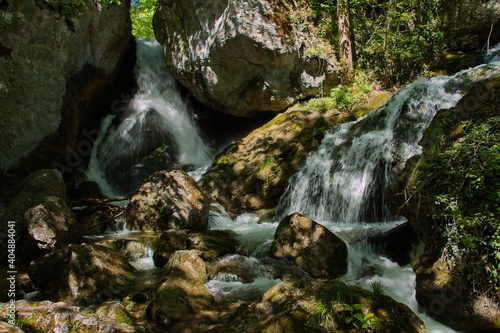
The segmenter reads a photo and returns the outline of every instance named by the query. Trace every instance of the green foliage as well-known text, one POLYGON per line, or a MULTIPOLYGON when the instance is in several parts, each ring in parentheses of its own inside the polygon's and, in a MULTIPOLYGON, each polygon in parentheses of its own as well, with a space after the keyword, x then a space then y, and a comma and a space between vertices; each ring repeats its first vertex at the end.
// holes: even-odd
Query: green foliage
POLYGON ((158 0, 140 0, 133 4, 131 8, 132 30, 133 35, 139 37, 146 38, 146 39, 154 37, 154 33, 152 25, 152 21, 153 17, 157 4, 158 0))
POLYGON ((364 305, 358 304, 354 304, 350 305, 346 304, 342 304, 344 311, 348 311, 350 314, 345 319, 345 323, 351 325, 358 330, 369 331, 373 330, 378 322, 382 321, 382 319, 377 317, 371 313, 364 314, 362 311, 364 305))
POLYGON ((71 19, 79 15, 87 10, 90 6, 94 4, 109 5, 121 5, 123 1, 117 0, 95 0, 91 1, 87 0, 44 0, 41 6, 45 8, 56 12, 71 19))
POLYGON ((370 283, 370 287, 373 293, 373 295, 376 299, 377 298, 385 294, 387 290, 387 288, 381 281, 375 280, 370 283))
POLYGON ((374 88, 375 84, 363 71, 356 71, 353 77, 351 84, 347 85, 341 84, 331 90, 329 97, 321 97, 312 99, 302 104, 302 107, 308 108, 318 112, 323 113, 332 110, 350 111, 354 105, 360 104, 366 101, 368 95, 374 88))
POLYGON ((454 270, 454 275, 463 283, 479 293, 485 293, 498 299, 500 287, 500 207, 500 115, 470 126, 462 130, 465 136, 434 151, 425 159, 420 171, 423 178, 418 185, 430 192, 435 202, 440 208, 444 221, 439 227, 446 242, 444 252, 445 258, 454 270))

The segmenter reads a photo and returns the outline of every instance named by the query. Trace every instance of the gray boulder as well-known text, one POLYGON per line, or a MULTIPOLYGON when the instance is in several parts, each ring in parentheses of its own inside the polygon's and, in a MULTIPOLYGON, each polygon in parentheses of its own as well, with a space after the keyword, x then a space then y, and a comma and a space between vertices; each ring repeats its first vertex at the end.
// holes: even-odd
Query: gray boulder
POLYGON ((297 213, 295 213, 284 218, 279 224, 275 234, 271 248, 271 256, 275 258, 283 258, 292 260, 298 266, 314 277, 319 278, 334 278, 344 275, 347 271, 347 247, 344 241, 323 226, 297 213))
POLYGON ((173 75, 203 103, 217 110, 236 115, 248 115, 258 111, 281 111, 301 99, 318 95, 323 89, 327 92, 339 82, 337 74, 331 61, 324 58, 306 56, 304 50, 313 38, 289 21, 285 12, 294 6, 290 0, 275 6, 274 1, 264 0, 245 1, 235 0, 198 1, 192 0, 182 1, 160 0, 153 21, 156 38, 165 47, 166 63, 173 75))
POLYGON ((200 189, 194 179, 181 170, 173 170, 169 171, 159 171, 150 176, 146 182, 137 191, 132 197, 126 211, 127 224, 128 230, 138 230, 161 231, 169 229, 184 229, 201 230, 206 229, 208 222, 208 217, 210 206, 210 201, 200 189))

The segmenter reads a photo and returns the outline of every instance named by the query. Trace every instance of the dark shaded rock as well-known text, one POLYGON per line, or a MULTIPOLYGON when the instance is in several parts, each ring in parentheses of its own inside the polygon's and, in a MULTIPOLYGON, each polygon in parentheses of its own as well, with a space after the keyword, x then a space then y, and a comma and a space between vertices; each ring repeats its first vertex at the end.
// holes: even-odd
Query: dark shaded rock
POLYGON ((0 124, 0 173, 8 171, 24 176, 38 169, 54 167, 67 174, 84 165, 89 158, 93 143, 99 131, 99 119, 108 111, 111 103, 122 92, 109 87, 131 81, 132 71, 130 64, 135 59, 128 54, 133 51, 134 42, 131 32, 131 23, 129 11, 129 1, 123 1, 122 5, 87 2, 81 4, 82 10, 71 7, 72 13, 67 13, 66 4, 41 1, 20 0, 8 2, 8 6, 0 8, 0 16, 7 18, 1 22, 0 46, 10 51, 8 56, 0 56, 0 98, 3 120, 0 124))
POLYGON ((200 189, 194 180, 182 170, 173 170, 171 171, 160 171, 155 173, 148 178, 147 182, 142 185, 132 197, 126 211, 128 229, 132 230, 157 231, 163 231, 169 229, 186 229, 201 230, 206 229, 208 222, 208 217, 210 206, 210 201, 200 189))
POLYGON ((153 23, 157 40, 166 47, 166 63, 172 73, 198 100, 216 110, 236 115, 249 115, 258 111, 282 111, 299 100, 318 95, 322 89, 328 91, 339 83, 339 78, 333 62, 326 57, 309 56, 305 54, 309 45, 317 41, 317 37, 306 33, 304 29, 295 29, 284 12, 295 9, 295 2, 285 1, 275 5, 273 1, 262 0, 250 2, 237 2, 222 0, 199 3, 192 0, 174 3, 169 0, 161 0, 158 5, 153 23))
POLYGON ((292 260, 295 264, 306 271, 313 277, 327 277, 332 278, 344 275, 347 271, 347 246, 342 240, 326 228, 321 225, 297 213, 295 213, 284 218, 279 224, 275 234, 271 248, 271 255, 276 258, 284 258, 292 260))
MULTIPOLYGON (((62 302, 56 303, 48 301, 38 302, 31 302, 22 300, 16 302, 16 315, 25 332, 47 332, 70 333, 77 332, 100 333, 107 333, 111 332, 122 333, 143 333, 147 331, 143 327, 124 322, 111 317, 106 314, 86 312, 86 309, 75 306, 71 306, 62 302)), ((5 304, 0 304, 0 318, 6 318, 6 308, 5 304)), ((3 331, 1 332, 24 332, 20 330, 3 331)), ((0 323, 0 330, 2 325, 0 323)))
POLYGON ((403 266, 411 263, 411 251, 418 243, 418 238, 409 222, 406 222, 388 231, 369 237, 368 242, 376 246, 378 251, 397 263, 401 266, 403 266))
POLYGON ((200 252, 192 250, 181 250, 173 254, 163 269, 163 278, 156 291, 155 295, 148 308, 148 315, 156 324, 166 328, 170 328, 183 322, 189 322, 204 312, 212 310, 216 307, 214 297, 207 290, 204 284, 207 279, 206 265, 200 257, 200 252))
MULTIPOLYGON (((0 216, 0 238, 3 244, 7 244, 7 237, 8 221, 12 221, 14 226, 16 245, 16 260, 17 264, 26 263, 42 254, 41 248, 45 250, 50 250, 50 245, 46 246, 42 243, 46 241, 50 242, 51 235, 47 238, 41 237, 40 249, 36 244, 28 231, 28 224, 32 224, 32 232, 40 226, 44 226, 57 224, 62 228, 57 232, 57 236, 53 241, 57 243, 56 239, 61 236, 61 244, 67 243, 73 239, 78 240, 75 230, 74 216, 65 203, 66 196, 65 191, 65 186, 62 175, 58 170, 51 169, 37 171, 29 175, 21 184, 21 188, 18 194, 12 199, 7 208, 4 215, 0 216), (24 215, 31 209, 35 209, 26 215, 26 218, 35 217, 38 213, 40 218, 44 217, 44 221, 30 220, 26 220, 24 215), (62 231, 64 228, 68 228, 70 237, 66 237, 62 231)), ((7 247, 3 247, 0 249, 2 264, 6 263, 7 247)))
POLYGON ((153 255, 153 259, 156 267, 163 267, 168 261, 171 255, 180 250, 194 250, 199 251, 200 255, 203 260, 211 260, 224 255, 232 253, 240 253, 244 252, 240 242, 235 239, 236 233, 226 230, 208 230, 199 232, 187 230, 168 230, 163 232, 158 241, 156 249, 153 255))
POLYGON ((346 324, 345 318, 351 314, 339 304, 361 304, 363 314, 370 313, 383 320, 373 326, 377 332, 397 332, 420 333, 425 332, 425 326, 421 319, 405 305, 397 302, 391 298, 383 295, 376 297, 368 291, 357 287, 347 286, 342 282, 333 280, 316 280, 310 281, 296 280, 283 282, 270 289, 257 301, 237 311, 227 325, 223 326, 219 331, 228 332, 306 332, 306 322, 310 325, 317 325, 325 332, 351 332, 355 329, 352 323, 346 324), (326 313, 327 320, 320 320, 319 309, 321 305, 332 309, 330 313, 326 313), (340 291, 344 296, 340 297, 340 291))
POLYGON ((73 244, 63 249, 55 251, 33 261, 30 266, 29 271, 30 278, 40 289, 46 298, 55 301, 62 301, 72 304, 81 304, 85 305, 96 304, 115 298, 123 298, 126 294, 130 285, 134 280, 135 269, 130 265, 125 256, 116 251, 103 246, 85 244, 79 245, 73 244))
POLYGON ((172 254, 179 250, 187 250, 187 244, 188 230, 167 230, 162 233, 158 241, 158 243, 153 255, 154 264, 158 267, 162 267, 166 265, 172 254))

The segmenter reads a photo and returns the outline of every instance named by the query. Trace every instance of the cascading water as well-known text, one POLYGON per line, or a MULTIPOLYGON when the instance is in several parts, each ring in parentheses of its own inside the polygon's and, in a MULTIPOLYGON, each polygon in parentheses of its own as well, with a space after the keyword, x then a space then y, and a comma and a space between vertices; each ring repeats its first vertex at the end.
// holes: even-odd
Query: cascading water
MULTIPOLYGON (((232 229, 239 233, 240 240, 254 249, 253 257, 260 258, 268 252, 277 223, 282 217, 295 212, 305 215, 329 228, 349 244, 349 268, 344 280, 369 289, 370 284, 377 281, 387 288, 386 293, 398 301, 406 304, 425 321, 429 333, 455 332, 421 313, 415 298, 415 275, 410 265, 402 267, 376 252, 367 240, 367 236, 386 231, 405 221, 392 220, 385 206, 385 190, 391 180, 394 171, 403 167, 406 160, 420 152, 421 148, 418 143, 437 110, 452 107, 461 99, 460 90, 469 88, 475 81, 500 73, 500 57, 490 56, 491 64, 458 73, 452 77, 440 76, 430 79, 421 79, 402 89, 380 108, 353 122, 333 127, 327 133, 318 150, 310 155, 301 170, 294 176, 280 202, 274 223, 253 224, 247 222, 253 218, 247 214, 234 222, 220 214, 215 214, 212 219, 212 228, 232 229)), ((214 293, 236 293, 240 292, 241 282, 237 288, 217 276, 208 285, 214 293)))
POLYGON ((210 164, 211 158, 210 150, 201 137, 194 120, 192 111, 181 95, 175 81, 170 74, 165 65, 162 47, 156 40, 146 40, 137 38, 137 59, 135 71, 138 91, 124 108, 120 109, 117 115, 106 118, 101 127, 101 136, 96 142, 87 173, 90 178, 102 184, 109 183, 101 187, 114 189, 104 194, 113 195, 133 191, 148 174, 159 169, 165 169, 169 167, 180 167, 194 169, 210 164))

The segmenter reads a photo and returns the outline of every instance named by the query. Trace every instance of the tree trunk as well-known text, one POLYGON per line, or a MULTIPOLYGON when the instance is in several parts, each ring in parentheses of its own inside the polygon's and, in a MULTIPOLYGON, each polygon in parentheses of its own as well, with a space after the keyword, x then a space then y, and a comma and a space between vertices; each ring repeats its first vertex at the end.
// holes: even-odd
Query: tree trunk
POLYGON ((337 12, 339 32, 339 48, 340 62, 344 62, 348 70, 352 70, 354 65, 354 42, 352 36, 351 24, 350 20, 349 9, 349 4, 348 0, 337 0, 337 12))

